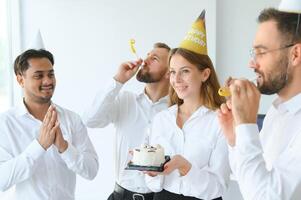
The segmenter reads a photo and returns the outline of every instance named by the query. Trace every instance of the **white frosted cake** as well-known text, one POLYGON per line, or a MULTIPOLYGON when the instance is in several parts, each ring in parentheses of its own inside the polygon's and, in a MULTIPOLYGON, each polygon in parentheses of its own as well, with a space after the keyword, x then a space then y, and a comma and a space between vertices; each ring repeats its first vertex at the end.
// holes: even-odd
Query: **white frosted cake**
POLYGON ((146 145, 142 145, 142 147, 140 148, 135 148, 133 152, 133 157, 132 162, 134 165, 147 166, 159 166, 163 163, 165 162, 165 156, 163 147, 162 147, 159 145, 154 146, 146 145))

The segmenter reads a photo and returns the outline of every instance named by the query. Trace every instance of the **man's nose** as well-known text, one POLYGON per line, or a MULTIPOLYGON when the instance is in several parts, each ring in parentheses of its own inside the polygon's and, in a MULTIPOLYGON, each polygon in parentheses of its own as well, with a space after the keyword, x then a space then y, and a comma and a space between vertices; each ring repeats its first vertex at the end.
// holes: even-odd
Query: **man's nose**
POLYGON ((46 76, 43 78, 43 84, 48 85, 53 83, 53 78, 46 76))
POLYGON ((250 59, 249 63, 249 67, 253 69, 257 69, 258 68, 258 64, 254 59, 250 59))
POLYGON ((147 65, 149 64, 149 59, 150 61, 149 57, 146 57, 143 62, 147 65))

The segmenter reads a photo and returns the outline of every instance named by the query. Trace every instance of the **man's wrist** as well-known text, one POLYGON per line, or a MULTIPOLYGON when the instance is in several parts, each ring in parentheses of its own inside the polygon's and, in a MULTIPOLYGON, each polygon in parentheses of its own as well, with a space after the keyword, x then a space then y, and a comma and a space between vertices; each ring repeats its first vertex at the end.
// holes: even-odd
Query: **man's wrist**
POLYGON ((227 138, 227 140, 228 144, 232 147, 235 146, 235 142, 236 138, 235 137, 236 137, 234 132, 234 137, 233 137, 229 138, 231 137, 227 138))
POLYGON ((42 148, 43 148, 46 152, 48 148, 47 145, 46 145, 39 139, 37 139, 38 142, 42 148))
POLYGON ((237 126, 243 124, 251 124, 256 123, 257 118, 256 116, 254 117, 251 118, 253 119, 249 118, 241 117, 237 117, 235 120, 235 125, 237 126))
POLYGON ((63 145, 60 145, 59 149, 58 147, 59 153, 61 153, 65 152, 68 147, 68 143, 65 139, 63 143, 61 144, 63 145))
POLYGON ((113 78, 118 82, 122 84, 123 84, 128 80, 124 80, 117 75, 116 74, 113 78))

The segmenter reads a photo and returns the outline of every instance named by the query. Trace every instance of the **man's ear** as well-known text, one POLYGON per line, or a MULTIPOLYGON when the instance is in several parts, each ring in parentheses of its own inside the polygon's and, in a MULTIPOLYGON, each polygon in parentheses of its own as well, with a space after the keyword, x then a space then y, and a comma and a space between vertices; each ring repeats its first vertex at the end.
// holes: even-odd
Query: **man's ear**
POLYGON ((170 76, 170 73, 168 69, 164 76, 165 78, 169 80, 170 76))
POLYGON ((16 79, 19 84, 23 89, 24 86, 24 78, 21 74, 17 74, 16 77, 16 79))
POLYGON ((301 43, 298 43, 293 46, 291 58, 292 58, 292 63, 290 63, 294 66, 298 66, 301 65, 301 43))

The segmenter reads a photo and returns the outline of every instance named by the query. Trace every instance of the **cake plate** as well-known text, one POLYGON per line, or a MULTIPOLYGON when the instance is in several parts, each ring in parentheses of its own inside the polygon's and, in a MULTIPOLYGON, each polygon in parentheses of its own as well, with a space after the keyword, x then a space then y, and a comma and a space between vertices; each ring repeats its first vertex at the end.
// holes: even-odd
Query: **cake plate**
POLYGON ((130 161, 125 169, 128 170, 133 170, 146 171, 163 172, 164 170, 164 166, 169 160, 170 162, 170 156, 165 156, 165 162, 163 163, 159 166, 144 166, 131 164, 133 163, 131 162, 130 161))

